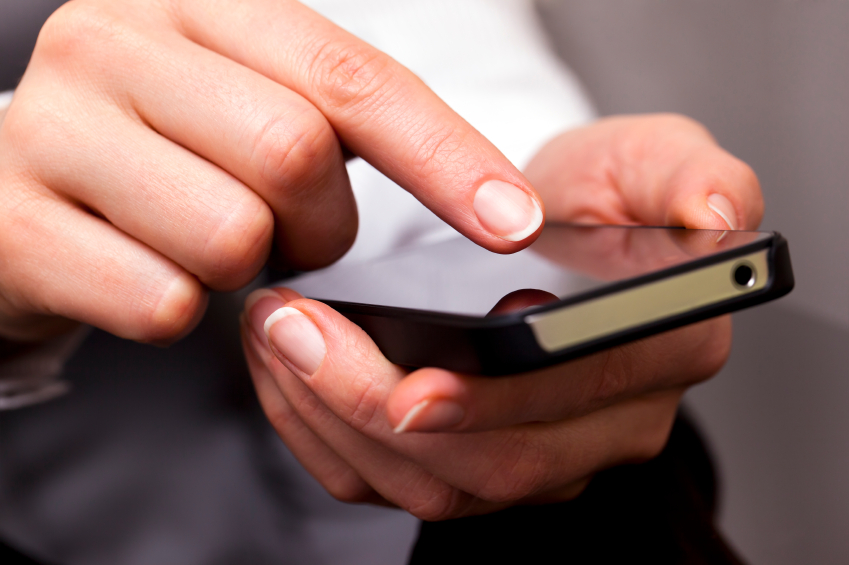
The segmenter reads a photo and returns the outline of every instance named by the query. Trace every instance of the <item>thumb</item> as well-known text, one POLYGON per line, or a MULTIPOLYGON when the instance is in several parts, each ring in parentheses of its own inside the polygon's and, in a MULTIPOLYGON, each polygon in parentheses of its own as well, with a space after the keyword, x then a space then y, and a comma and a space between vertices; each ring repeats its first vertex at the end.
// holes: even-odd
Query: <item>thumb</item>
POLYGON ((249 296, 246 306, 251 327, 263 343, 267 344, 278 360, 303 381, 330 411, 350 426, 362 432, 369 427, 374 435, 385 434, 388 429, 384 416, 386 399, 407 372, 386 359, 372 340, 363 330, 323 303, 303 298, 295 292, 288 289, 264 289, 249 296))

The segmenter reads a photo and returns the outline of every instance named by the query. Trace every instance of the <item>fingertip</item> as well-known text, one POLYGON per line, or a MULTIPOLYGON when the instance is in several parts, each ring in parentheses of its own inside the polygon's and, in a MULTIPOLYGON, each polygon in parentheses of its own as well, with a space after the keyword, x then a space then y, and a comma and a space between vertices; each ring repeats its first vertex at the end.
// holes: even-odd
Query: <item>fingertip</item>
POLYGON ((537 196, 511 183, 495 179, 485 181, 477 190, 473 200, 473 209, 482 227, 488 232, 496 237, 509 242, 520 242, 527 239, 541 229, 544 219, 544 208, 537 196))
POLYGON ((271 289, 263 288, 251 292, 245 299, 244 311, 250 313, 258 302, 263 299, 278 300, 278 301, 282 299, 280 294, 271 289))
POLYGON ((280 295, 284 301, 289 302, 305 298, 304 296, 298 292, 292 289, 284 287, 272 287, 270 290, 280 295))
POLYGON ((287 229, 281 228, 277 241, 278 260, 288 267, 301 271, 312 271, 331 265, 343 257, 355 243, 359 227, 359 220, 355 203, 350 206, 351 210, 332 210, 330 205, 313 200, 309 203, 313 208, 301 215, 302 220, 310 213, 316 218, 303 223, 312 226, 330 226, 319 232, 317 228, 312 227, 310 232, 302 225, 293 225, 287 229), (348 217, 342 217, 349 211, 348 217))
POLYGON ((148 331, 139 337, 138 341, 164 346, 175 342, 189 334, 200 322, 205 312, 208 301, 208 294, 198 280, 187 274, 181 274, 174 278, 150 316, 148 331))
POLYGON ((736 208, 728 198, 722 194, 718 193, 713 193, 708 196, 706 200, 707 207, 725 223, 728 229, 733 230, 738 229, 738 214, 736 208))
MULTIPOLYGON (((315 329, 320 334, 324 344, 324 352, 328 360, 327 366, 331 372, 341 376, 362 373, 379 373, 391 364, 382 354, 377 346, 367 333, 343 315, 324 303, 306 298, 301 298, 286 304, 286 310, 294 310, 300 313, 315 329)), ((320 349, 316 345, 315 350, 320 349)))
POLYGON ((756 229, 760 224, 764 211, 764 202, 759 179, 753 168, 741 160, 735 158, 730 168, 728 185, 731 190, 721 191, 733 202, 738 213, 737 220, 737 229, 750 230, 756 229))
POLYGON ((707 229, 738 230, 755 229, 759 223, 763 210, 763 200, 758 179, 751 167, 718 147, 713 147, 708 156, 695 161, 687 169, 688 186, 680 187, 680 204, 688 205, 689 209, 684 212, 695 225, 684 224, 688 227, 707 229))
MULTIPOLYGON (((465 414, 466 388, 465 384, 460 376, 445 370, 433 368, 424 368, 409 374, 396 385, 390 394, 387 403, 387 417, 391 425, 395 427, 396 434, 406 431, 425 431, 420 424, 414 430, 411 424, 414 420, 418 420, 424 411, 433 412, 428 406, 436 402, 450 402, 462 408, 465 414)), ((456 415, 456 410, 452 409, 448 411, 456 415)))
POLYGON ((275 355, 297 375, 302 378, 311 376, 316 373, 322 364, 327 354, 327 348, 324 335, 312 319, 296 308, 285 306, 276 310, 269 315, 264 323, 263 330, 275 355))
POLYGON ((714 187, 702 187, 696 186, 689 190, 679 192, 668 206, 668 212, 664 220, 664 225, 673 226, 681 226, 688 229, 719 230, 723 231, 739 229, 740 221, 739 205, 734 203, 738 201, 736 196, 725 191, 721 192, 714 187))
POLYGON ((427 399, 413 406, 392 431, 396 434, 415 432, 446 432, 457 426, 465 419, 466 413, 464 409, 459 403, 447 399, 437 398, 435 399, 427 399))
POLYGON ((253 308, 261 299, 265 298, 283 301, 284 304, 304 297, 299 293, 291 289, 283 287, 271 287, 269 288, 262 288, 251 292, 245 299, 244 311, 249 313, 253 308))
POLYGON ((425 399, 411 406, 400 418, 390 418, 390 423, 394 425, 393 432, 396 434, 404 433, 409 430, 410 423, 419 416, 419 414, 433 401, 430 399, 425 399), (396 420, 398 423, 394 424, 396 420))
POLYGON ((268 345, 268 338, 266 326, 274 313, 279 311, 293 301, 303 297, 294 290, 282 287, 274 287, 272 288, 261 288, 250 293, 245 301, 244 315, 249 326, 261 344, 268 345))

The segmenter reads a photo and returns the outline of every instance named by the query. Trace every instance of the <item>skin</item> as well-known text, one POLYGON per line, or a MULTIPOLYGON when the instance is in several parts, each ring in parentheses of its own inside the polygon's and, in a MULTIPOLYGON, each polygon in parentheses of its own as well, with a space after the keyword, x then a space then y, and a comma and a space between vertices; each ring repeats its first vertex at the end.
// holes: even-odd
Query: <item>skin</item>
POLYGON ((170 342, 188 333, 204 313, 207 289, 234 290, 253 280, 276 247, 278 260, 303 270, 333 263, 352 245, 357 229, 357 212, 345 167, 344 149, 369 161, 466 236, 490 250, 509 254, 534 240, 537 228, 521 241, 507 241, 475 211, 478 189, 488 180, 507 182, 529 203, 541 208, 532 185, 497 149, 400 64, 296 2, 283 0, 145 1, 76 0, 61 7, 43 26, 30 64, 0 127, 0 337, 29 342, 64 332, 80 321, 137 341, 170 342))
MULTIPOLYGON (((736 227, 755 227, 762 213, 760 189, 750 169, 719 148, 702 126, 676 115, 613 118, 559 136, 544 147, 523 174, 406 68, 294 1, 73 0, 48 20, 10 108, 0 118, 0 339, 35 342, 87 323, 132 340, 167 344, 187 334, 203 315, 208 290, 237 290, 253 279, 270 257, 303 270, 330 264, 350 248, 357 230, 357 213, 344 165, 349 153, 366 159, 463 234, 492 252, 511 253, 532 243, 540 229, 515 242, 498 231, 477 202, 487 181, 504 181, 554 219, 727 228, 726 222, 706 205, 716 193, 728 200, 736 227)), ((365 334, 327 307, 283 290, 245 314, 242 327, 246 353, 260 399, 273 425, 306 468, 338 499, 398 505, 427 520, 492 511, 516 503, 558 500, 575 496, 598 469, 654 456, 664 444, 680 397, 686 387, 717 372, 728 353, 730 321, 714 320, 529 375, 490 381, 430 368, 409 374, 386 361, 365 334), (304 374, 279 348, 272 349, 261 325, 269 311, 288 303, 313 323, 326 351, 317 370, 304 374), (463 408, 463 419, 446 429, 392 432, 414 406, 427 399, 453 402, 463 408)))
MULTIPOLYGON (((266 414, 294 454, 331 494, 345 501, 377 501, 402 507, 424 520, 438 520, 494 511, 511 505, 566 500, 578 495, 596 472, 612 466, 647 460, 660 453, 667 440, 682 395, 688 387, 714 375, 726 361, 731 341, 730 317, 721 317, 536 372, 497 379, 465 375, 431 367, 409 372, 388 362, 365 333, 333 310, 287 289, 275 289, 249 299, 249 308, 242 320, 243 340, 253 379, 266 414), (266 335, 262 325, 269 313, 284 305, 302 312, 320 333, 326 352, 316 370, 304 370, 284 352, 298 353, 300 335, 282 332, 278 321, 266 335), (462 419, 449 425, 431 425, 424 416, 439 401, 461 406, 462 419), (392 432, 414 407, 431 400, 403 434, 392 432)), ((739 227, 756 228, 763 210, 757 180, 749 168, 721 149, 701 125, 676 115, 611 118, 564 134, 546 144, 525 172, 545 201, 549 219, 638 224, 668 224, 699 228, 725 229, 728 225, 708 208, 693 205, 718 191, 734 203, 739 227)))

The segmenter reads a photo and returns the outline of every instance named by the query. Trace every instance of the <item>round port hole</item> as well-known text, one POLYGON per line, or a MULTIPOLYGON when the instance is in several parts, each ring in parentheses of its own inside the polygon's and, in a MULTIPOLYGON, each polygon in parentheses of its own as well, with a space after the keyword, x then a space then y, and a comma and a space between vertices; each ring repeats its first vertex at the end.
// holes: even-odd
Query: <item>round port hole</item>
POLYGON ((738 287, 745 288, 750 288, 755 284, 756 278, 756 274, 754 269, 751 265, 743 263, 735 267, 733 274, 733 280, 738 287))

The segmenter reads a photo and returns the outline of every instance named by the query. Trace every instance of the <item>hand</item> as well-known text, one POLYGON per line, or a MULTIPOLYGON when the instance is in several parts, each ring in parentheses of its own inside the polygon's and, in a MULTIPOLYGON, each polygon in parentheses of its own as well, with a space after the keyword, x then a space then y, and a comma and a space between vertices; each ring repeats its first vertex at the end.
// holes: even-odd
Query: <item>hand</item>
POLYGON ((142 2, 131 0, 78 0, 61 7, 43 27, 31 63, 0 126, 0 339, 35 340, 68 330, 78 320, 137 341, 170 341, 188 332, 204 312, 206 289, 231 290, 249 283, 267 261, 273 242, 285 262, 303 270, 332 263, 350 247, 357 231, 357 213, 346 172, 342 146, 376 166, 466 236, 495 252, 513 252, 531 243, 543 222, 543 209, 528 181, 482 136, 446 106, 406 68, 292 0, 142 2))
MULTIPOLYGON (((650 459, 664 447, 685 388, 711 376, 723 365, 730 348, 730 317, 720 317, 532 373, 502 378, 474 377, 431 367, 409 372, 385 359, 366 333, 327 306, 286 289, 265 290, 250 295, 242 322, 243 341, 251 373, 263 408, 285 443, 306 468, 331 494, 342 500, 395 504, 428 521, 493 511, 514 504, 559 501, 577 496, 596 472, 612 466, 650 459)), ((670 222, 704 228, 756 227, 763 207, 757 182, 750 169, 720 149, 701 126, 680 117, 655 116, 610 119, 563 135, 544 147, 526 172, 546 201, 550 216, 558 219, 644 223, 670 222)))
POLYGON ((695 229, 755 229, 762 219, 764 206, 758 180, 751 168, 719 147, 706 128, 694 120, 675 114, 620 116, 600 120, 588 126, 568 131, 548 142, 526 167, 525 173, 543 198, 550 220, 587 223, 677 226, 695 229))

